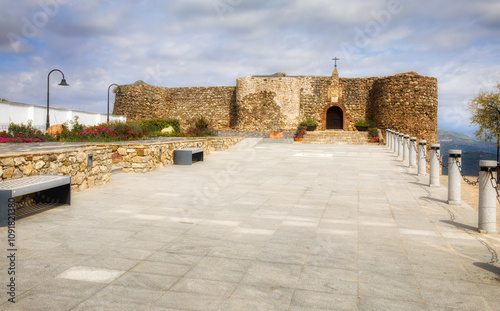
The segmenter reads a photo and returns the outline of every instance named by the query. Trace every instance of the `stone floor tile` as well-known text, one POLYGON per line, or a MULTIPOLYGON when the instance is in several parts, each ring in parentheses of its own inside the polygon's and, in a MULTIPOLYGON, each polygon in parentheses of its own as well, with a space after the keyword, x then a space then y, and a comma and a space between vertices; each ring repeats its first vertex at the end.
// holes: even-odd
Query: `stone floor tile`
POLYGON ((432 289, 421 289, 421 291, 424 302, 428 304, 453 308, 458 306, 458 307, 466 309, 487 310, 491 310, 490 306, 484 297, 482 296, 471 294, 465 294, 461 292, 444 290, 432 289))
POLYGON ((276 286, 267 284, 264 282, 262 283, 256 284, 240 283, 234 292, 231 297, 258 300, 276 303, 289 304, 293 298, 294 289, 290 288, 276 286))
POLYGON ((82 298, 78 298, 63 296, 56 294, 50 294, 38 292, 28 292, 17 298, 15 304, 7 301, 0 306, 1 308, 5 308, 8 310, 29 310, 38 311, 55 310, 59 310, 63 311, 70 310, 82 302, 83 300, 82 298))
POLYGON ((114 285, 128 287, 134 287, 161 291, 165 291, 171 288, 179 279, 179 277, 164 275, 132 272, 127 272, 112 283, 114 285))
POLYGON ((358 283, 333 279, 313 278, 301 277, 297 285, 297 289, 307 290, 311 291, 320 292, 336 293, 348 295, 358 295, 358 283))
POLYGON ((309 291, 297 289, 293 297, 290 310, 300 310, 294 308, 299 306, 303 310, 356 310, 358 307, 357 296, 337 294, 309 291))
POLYGON ((406 301, 419 303, 423 303, 422 297, 418 288, 416 287, 409 287, 395 286, 387 284, 377 284, 359 283, 359 297, 368 297, 385 299, 406 301))
POLYGON ((384 310, 397 311, 401 310, 418 311, 426 311, 428 307, 424 304, 420 303, 416 303, 405 301, 374 298, 366 297, 359 297, 359 311, 373 311, 384 310))
POLYGON ((173 292, 169 291, 159 298, 154 304, 154 306, 158 307, 183 310, 204 311, 212 311, 219 310, 222 306, 226 300, 226 298, 213 296, 209 296, 193 293, 173 292))
POLYGON ((77 299, 78 298, 85 299, 93 295, 106 286, 106 283, 101 283, 85 281, 78 280, 66 279, 54 278, 56 279, 51 279, 37 286, 30 290, 30 293, 44 293, 50 295, 63 296, 77 299))
POLYGON ((174 253, 159 251, 148 257, 148 261, 166 263, 182 265, 190 266, 194 265, 204 257, 201 256, 185 254, 174 253))
POLYGON ((167 263, 148 261, 144 261, 135 266, 132 270, 133 272, 144 273, 158 274, 162 275, 177 276, 182 277, 189 270, 191 266, 185 265, 167 263))
POLYGON ((350 258, 346 258, 341 254, 338 255, 343 257, 336 258, 338 257, 325 256, 309 255, 306 261, 306 266, 314 266, 332 268, 336 269, 355 270, 357 269, 357 256, 350 258))
POLYGON ((100 268, 114 270, 120 270, 127 271, 142 261, 137 260, 121 258, 112 257, 108 257, 100 255, 92 257, 85 261, 85 266, 90 267, 100 268))
POLYGON ((253 249, 238 248, 223 246, 215 246, 208 254, 208 256, 217 257, 223 257, 228 258, 241 259, 254 260, 258 255, 260 251, 253 249))
POLYGON ((113 247, 109 249, 105 253, 104 251, 103 256, 122 258, 129 259, 143 260, 152 255, 154 252, 150 250, 137 249, 121 247, 121 246, 113 247))
POLYGON ((262 285, 266 285, 270 286, 291 288, 294 289, 297 285, 299 278, 298 276, 292 276, 284 274, 273 274, 257 272, 250 271, 249 270, 241 281, 241 284, 262 285))
POLYGON ((143 311, 150 310, 148 305, 130 304, 109 301, 106 299, 90 299, 83 302, 73 309, 70 310, 75 311, 87 311, 91 310, 108 311, 143 311))
POLYGON ((359 283, 377 284, 381 284, 393 286, 410 287, 417 287, 417 283, 413 275, 398 274, 393 272, 389 271, 382 273, 367 271, 359 271, 359 283))
POLYGON ((185 277, 189 278, 207 280, 219 281, 235 283, 239 283, 243 278, 246 272, 244 271, 228 270, 224 269, 214 268, 199 266, 193 266, 185 275, 185 277))
POLYGON ((164 294, 164 292, 156 290, 133 287, 120 286, 111 284, 103 289, 89 299, 101 301, 107 301, 111 303, 131 304, 146 305, 150 305, 164 294))
POLYGON ((229 297, 234 290, 238 284, 234 283, 219 281, 197 279, 185 278, 181 278, 169 291, 176 292, 195 293, 210 296, 214 296, 229 297))
POLYGON ((110 283, 125 273, 125 271, 119 270, 104 269, 100 268, 80 266, 74 266, 58 275, 57 278, 62 279, 102 283, 110 283))
POLYGON ((247 311, 253 310, 260 311, 258 310, 275 311, 285 311, 289 309, 289 304, 282 304, 253 300, 245 299, 231 298, 226 302, 221 310, 224 311, 234 311, 249 310, 247 311))
POLYGON ((257 260, 252 264, 248 270, 251 272, 271 274, 275 274, 287 276, 292 277, 297 277, 301 274, 302 266, 300 265, 288 264, 276 263, 266 262, 257 260))

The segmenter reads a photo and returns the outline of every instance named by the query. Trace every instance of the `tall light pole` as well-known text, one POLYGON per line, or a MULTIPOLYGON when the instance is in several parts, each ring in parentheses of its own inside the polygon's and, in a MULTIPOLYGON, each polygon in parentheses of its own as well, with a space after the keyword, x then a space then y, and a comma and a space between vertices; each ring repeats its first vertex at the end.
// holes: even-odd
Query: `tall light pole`
POLYGON ((118 96, 124 96, 119 85, 115 84, 111 84, 108 88, 108 93, 107 110, 107 123, 109 123, 109 104, 110 94, 109 96, 110 89, 113 85, 114 86, 118 87, 118 92, 117 92, 115 97, 118 96))
POLYGON ((70 86, 66 82, 64 75, 62 71, 58 69, 54 69, 50 71, 47 77, 47 107, 46 126, 46 130, 50 127, 49 110, 49 82, 50 74, 55 71, 57 71, 61 73, 63 77, 61 81, 58 85, 65 86, 70 86))

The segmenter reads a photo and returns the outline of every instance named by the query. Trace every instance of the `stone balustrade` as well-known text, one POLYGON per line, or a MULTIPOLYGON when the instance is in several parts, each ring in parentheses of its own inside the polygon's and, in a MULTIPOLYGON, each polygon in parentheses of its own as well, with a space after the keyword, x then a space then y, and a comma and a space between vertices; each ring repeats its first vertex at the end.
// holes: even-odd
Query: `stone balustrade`
MULTIPOLYGON (((498 233, 496 221, 496 203, 500 201, 499 186, 494 175, 495 169, 498 173, 498 162, 481 160, 480 165, 479 177, 477 181, 471 181, 464 177, 460 167, 462 167, 461 150, 454 150, 449 150, 448 167, 448 205, 460 205, 463 203, 461 199, 461 177, 470 185, 479 185, 478 220, 478 231, 482 233, 496 234, 498 233)), ((411 138, 412 143, 407 146, 400 145, 402 134, 386 128, 387 147, 396 155, 401 154, 401 148, 405 148, 404 151, 411 151, 411 156, 409 160, 407 157, 400 158, 404 165, 415 168, 415 164, 416 152, 418 152, 418 163, 417 176, 429 176, 429 187, 440 187, 439 178, 441 173, 442 159, 440 151, 440 144, 430 144, 430 155, 427 157, 426 140, 420 140, 418 151, 416 149, 416 137, 411 138), (430 174, 427 174, 427 167, 430 174)))

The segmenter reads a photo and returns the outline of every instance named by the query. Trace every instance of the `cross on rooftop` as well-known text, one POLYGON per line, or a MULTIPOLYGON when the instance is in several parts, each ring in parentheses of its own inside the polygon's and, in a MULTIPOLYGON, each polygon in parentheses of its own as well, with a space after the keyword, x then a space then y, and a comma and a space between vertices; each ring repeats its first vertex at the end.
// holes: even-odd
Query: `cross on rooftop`
POLYGON ((335 57, 336 58, 331 59, 335 61, 335 67, 337 67, 337 63, 336 63, 338 59, 339 61, 339 58, 335 57))

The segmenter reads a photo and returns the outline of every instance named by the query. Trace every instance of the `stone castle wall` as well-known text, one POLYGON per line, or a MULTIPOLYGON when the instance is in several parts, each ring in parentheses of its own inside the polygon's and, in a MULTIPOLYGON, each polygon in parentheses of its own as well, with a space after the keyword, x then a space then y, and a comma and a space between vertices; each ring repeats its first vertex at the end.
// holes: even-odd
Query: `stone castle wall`
POLYGON ((284 74, 277 74, 269 76, 249 76, 238 79, 236 87, 203 87, 169 88, 137 84, 120 86, 125 96, 116 98, 114 114, 125 114, 128 119, 135 120, 154 118, 174 118, 180 120, 183 132, 193 127, 196 118, 204 116, 215 130, 232 129, 251 131, 288 131, 295 130, 300 122, 310 118, 319 123, 319 129, 326 130, 327 112, 330 107, 337 106, 343 111, 343 130, 356 130, 354 124, 362 118, 368 121, 373 121, 380 129, 390 128, 418 137, 423 137, 430 142, 435 142, 437 137, 437 79, 411 72, 385 77, 349 78, 338 78, 338 76, 288 76, 284 74))
POLYGON ((121 85, 120 87, 124 96, 116 97, 113 113, 119 115, 123 115, 127 116, 127 120, 139 120, 159 118, 172 118, 181 121, 181 130, 186 131, 193 127, 197 118, 204 117, 214 129, 224 129, 229 128, 233 125, 235 117, 235 87, 202 87, 170 88, 141 84, 121 85))
POLYGON ((280 131, 285 130, 296 129, 300 115, 300 107, 302 79, 294 77, 249 77, 237 79, 236 96, 236 124, 235 128, 239 130, 261 130, 280 131))
POLYGON ((301 96, 301 121, 310 117, 318 123, 320 129, 326 129, 326 111, 333 106, 339 106, 344 112, 344 130, 354 130, 354 124, 361 118, 366 119, 366 114, 367 106, 370 100, 369 93, 373 83, 378 78, 340 78, 338 82, 330 77, 307 77, 301 96), (338 93, 335 93, 336 88, 338 93), (336 96, 338 98, 335 102, 336 96))
POLYGON ((379 128, 384 129, 388 128, 405 134, 427 140, 428 144, 437 142, 437 128, 438 96, 437 79, 433 77, 422 76, 415 73, 406 73, 377 79, 374 83, 371 92, 371 105, 369 105, 368 117, 376 123, 379 128))

